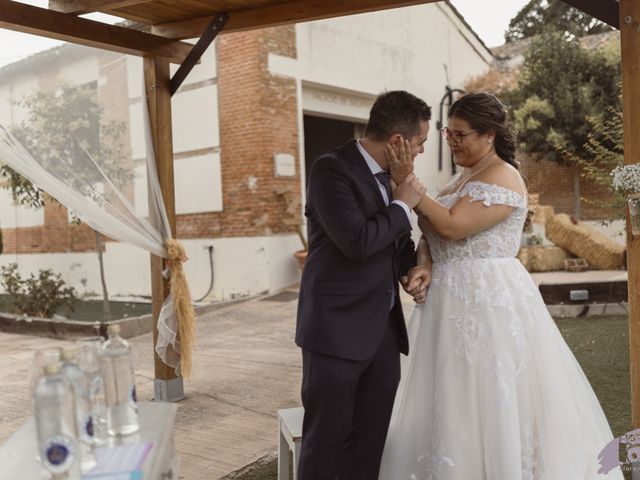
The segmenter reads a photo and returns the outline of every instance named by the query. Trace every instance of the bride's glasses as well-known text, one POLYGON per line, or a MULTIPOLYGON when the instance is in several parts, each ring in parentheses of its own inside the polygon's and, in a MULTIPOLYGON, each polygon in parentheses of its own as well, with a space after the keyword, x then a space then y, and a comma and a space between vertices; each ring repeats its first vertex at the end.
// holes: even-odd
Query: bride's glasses
POLYGON ((466 136, 476 132, 476 130, 463 131, 457 130, 451 130, 447 127, 443 127, 440 131, 441 131, 443 137, 448 141, 453 141, 458 144, 462 142, 466 136))

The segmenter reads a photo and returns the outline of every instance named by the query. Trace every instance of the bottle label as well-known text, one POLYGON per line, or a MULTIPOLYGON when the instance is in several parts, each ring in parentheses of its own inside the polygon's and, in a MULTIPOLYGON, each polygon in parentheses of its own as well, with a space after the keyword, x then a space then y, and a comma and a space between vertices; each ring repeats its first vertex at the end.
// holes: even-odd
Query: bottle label
POLYGON ((135 407, 136 407, 137 403, 137 396, 136 389, 135 385, 133 385, 130 390, 128 399, 131 405, 135 407))
POLYGON ((44 444, 42 450, 42 457, 45 461, 45 467, 53 473, 61 473, 70 469, 75 459, 75 445, 73 440, 67 436, 60 435, 47 440, 44 444))
POLYGON ((83 423, 83 435, 86 439, 91 440, 93 439, 94 435, 94 433, 93 418, 91 414, 88 414, 85 419, 83 423))

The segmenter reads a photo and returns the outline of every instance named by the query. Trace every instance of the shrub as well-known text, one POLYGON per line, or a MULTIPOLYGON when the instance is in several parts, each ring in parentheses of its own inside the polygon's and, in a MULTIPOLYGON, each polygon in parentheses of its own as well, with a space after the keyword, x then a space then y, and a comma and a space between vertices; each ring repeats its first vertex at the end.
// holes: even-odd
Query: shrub
POLYGON ((69 312, 74 311, 74 304, 77 300, 75 289, 66 285, 59 274, 55 274, 51 269, 40 270, 37 277, 31 274, 29 278, 23 279, 18 271, 18 266, 15 262, 0 268, 0 283, 8 294, 12 297, 17 313, 38 317, 51 318, 61 307, 69 312))

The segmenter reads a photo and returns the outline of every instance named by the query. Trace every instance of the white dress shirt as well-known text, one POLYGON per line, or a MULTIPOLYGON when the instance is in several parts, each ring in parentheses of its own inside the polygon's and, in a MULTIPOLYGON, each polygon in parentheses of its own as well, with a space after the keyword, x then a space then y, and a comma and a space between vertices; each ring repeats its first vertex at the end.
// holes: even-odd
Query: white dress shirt
POLYGON ((407 219, 411 222, 410 208, 402 201, 400 200, 394 200, 390 202, 387 192, 385 188, 378 180, 374 175, 380 172, 383 172, 383 170, 379 164, 375 160, 364 148, 361 144, 359 139, 356 143, 358 149, 364 158, 375 180, 378 185, 383 198, 387 207, 390 203, 400 205, 407 215, 407 219))

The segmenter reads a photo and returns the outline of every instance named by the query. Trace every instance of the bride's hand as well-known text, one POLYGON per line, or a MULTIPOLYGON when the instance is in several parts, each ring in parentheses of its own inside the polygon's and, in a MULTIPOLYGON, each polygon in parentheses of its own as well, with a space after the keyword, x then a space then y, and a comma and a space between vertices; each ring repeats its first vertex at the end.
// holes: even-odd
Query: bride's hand
POLYGON ((417 265, 410 270, 407 275, 401 278, 401 284, 406 292, 413 297, 416 303, 425 303, 427 292, 431 279, 431 270, 427 267, 423 265, 417 265))
POLYGON ((403 139, 398 142, 397 148, 395 148, 390 144, 385 145, 385 153, 388 162, 390 175, 394 182, 398 185, 402 183, 406 177, 414 171, 414 165, 410 145, 408 140, 403 139))

